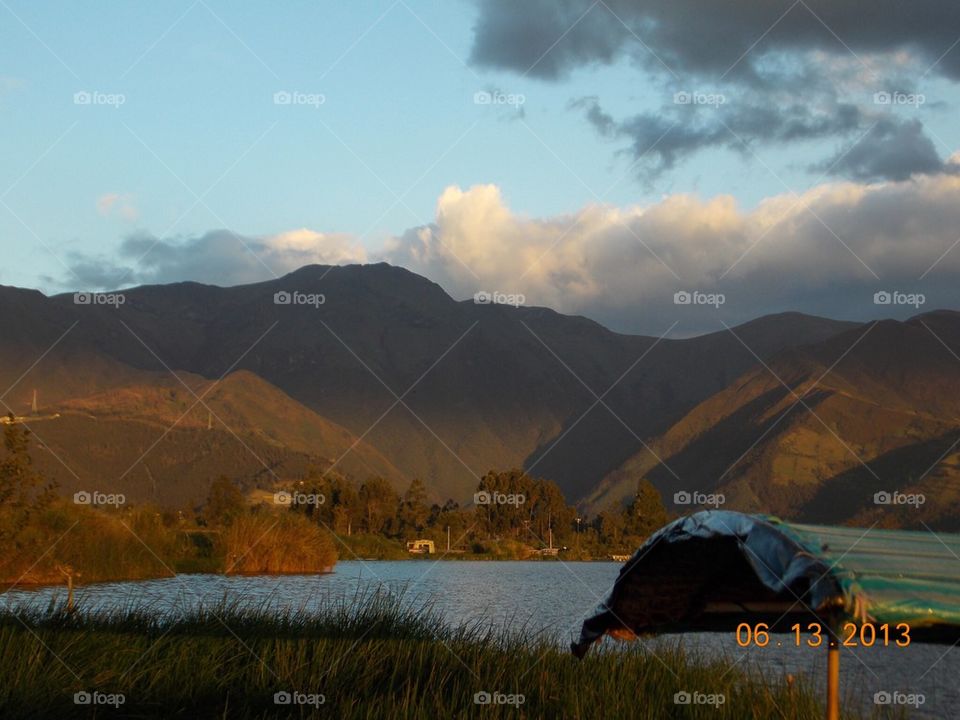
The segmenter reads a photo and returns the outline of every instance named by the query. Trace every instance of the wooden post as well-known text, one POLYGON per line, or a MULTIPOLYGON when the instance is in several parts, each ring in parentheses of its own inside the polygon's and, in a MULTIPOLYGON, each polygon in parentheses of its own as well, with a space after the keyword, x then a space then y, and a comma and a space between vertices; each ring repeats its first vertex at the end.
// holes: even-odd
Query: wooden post
POLYGON ((81 574, 75 572, 72 566, 58 563, 55 568, 66 577, 68 593, 66 607, 66 611, 69 613, 73 612, 74 608, 74 576, 78 576, 81 574))
POLYGON ((827 680, 826 720, 839 720, 840 716, 839 705, 839 673, 840 663, 838 638, 831 631, 828 647, 827 680))

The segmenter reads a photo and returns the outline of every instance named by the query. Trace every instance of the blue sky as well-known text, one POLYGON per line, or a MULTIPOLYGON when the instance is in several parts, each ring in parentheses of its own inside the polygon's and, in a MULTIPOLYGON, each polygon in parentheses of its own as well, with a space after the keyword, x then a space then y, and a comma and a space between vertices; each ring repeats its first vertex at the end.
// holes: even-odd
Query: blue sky
MULTIPOLYGON (((469 55, 472 6, 462 2, 419 2, 409 6, 428 27, 404 6, 380 2, 282 3, 238 12, 235 3, 173 4, 90 4, 56 7, 43 2, 10 6, 63 62, 7 13, 2 54, 4 74, 18 83, 3 98, 4 135, 18 139, 9 149, 3 179, 6 188, 66 131, 67 135, 18 184, 7 201, 55 249, 107 248, 130 224, 97 214, 96 198, 108 193, 131 194, 138 210, 137 224, 163 233, 206 189, 217 183, 201 205, 177 223, 172 232, 190 234, 225 225, 251 235, 304 226, 369 235, 366 242, 377 247, 384 236, 431 219, 438 195, 447 184, 501 183, 517 211, 548 215, 576 208, 594 198, 529 132, 506 111, 473 104, 473 93, 499 84, 527 97, 528 124, 551 146, 564 149, 564 159, 589 186, 605 190, 627 167, 587 131, 582 117, 564 111, 571 89, 471 69, 461 60, 469 55), (319 108, 274 106, 272 96, 278 89, 324 94, 326 102, 319 108), (71 98, 78 89, 126 95, 120 108, 75 106, 71 98)), ((50 261, 43 253, 18 255, 17 275, 5 281, 34 282, 50 261)), ((613 203, 637 200, 637 185, 628 178, 609 195, 613 203)), ((8 214, 2 220, 3 237, 22 236, 24 229, 8 214)), ((611 90, 626 78, 603 77, 611 90)))
MULTIPOLYGON (((617 3, 572 8, 573 17, 588 18, 546 44, 545 60, 533 69, 505 46, 516 37, 494 38, 483 27, 500 27, 511 3, 470 1, 228 3, 215 1, 62 3, 5 1, 0 7, 0 126, 4 148, 0 177, 0 244, 4 253, 0 283, 56 291, 96 284, 80 267, 116 265, 124 282, 179 279, 141 268, 120 247, 130 236, 152 238, 168 249, 199 244, 208 232, 225 228, 266 247, 277 262, 275 275, 289 269, 268 238, 300 229, 345 239, 358 259, 389 259, 430 275, 458 297, 497 283, 528 292, 530 300, 633 329, 651 329, 626 317, 642 298, 620 301, 596 288, 609 284, 600 270, 612 263, 601 257, 593 274, 563 287, 557 284, 609 240, 602 228, 568 251, 570 267, 561 265, 506 279, 496 265, 509 263, 508 239, 531 234, 524 223, 556 231, 530 257, 566 242, 559 228, 601 203, 618 228, 639 221, 631 208, 656 208, 673 198, 693 195, 704 205, 725 196, 744 217, 774 198, 847 181, 871 188, 903 177, 827 176, 809 167, 848 145, 867 125, 795 140, 735 135, 752 147, 734 151, 729 138, 708 140, 666 169, 652 170, 629 155, 633 116, 673 117, 673 93, 685 90, 726 93, 726 107, 691 109, 670 132, 708 125, 745 97, 758 117, 765 105, 824 103, 825 94, 805 96, 800 83, 791 90, 684 68, 686 46, 650 46, 638 35, 617 39, 612 53, 591 56, 584 30, 602 18, 597 33, 643 26, 643 17, 630 18, 617 3), (453 186, 486 209, 507 208, 516 226, 470 262, 481 234, 437 232, 439 199, 453 186), (455 261, 427 262, 405 238, 419 228, 434 228, 433 250, 461 248, 455 261), (522 106, 476 104, 475 93, 497 91, 525 98, 522 106), (278 91, 323 96, 322 105, 275 104, 278 91), (604 131, 585 114, 591 102, 620 129, 604 131), (99 93, 92 104, 76 104, 75 93, 99 93), (555 57, 570 59, 557 73, 546 72, 555 57), (478 190, 496 187, 497 202, 478 190)), ((887 49, 870 40, 842 42, 826 30, 807 47, 794 48, 770 32, 756 68, 810 69, 829 76, 845 102, 875 111, 874 92, 901 88, 926 94, 925 104, 888 109, 904 128, 916 120, 944 163, 960 143, 960 130, 951 119, 958 92, 952 75, 926 69, 938 45, 905 52, 893 36, 887 49), (885 74, 896 58, 896 80, 885 74)), ((695 249, 676 246, 691 227, 634 239, 667 269, 678 289, 722 285, 722 267, 678 270, 669 257, 696 257, 725 242, 724 230, 695 249)), ((741 315, 786 308, 814 309, 823 279, 811 278, 806 285, 740 310, 741 315)), ((885 288, 882 272, 851 250, 845 282, 885 288)), ((946 236, 933 242, 917 268, 950 246, 946 236)), ((224 284, 253 277, 210 274, 193 278, 224 284)), ((769 258, 757 292, 770 285, 778 260, 769 258)), ((639 285, 661 286, 643 275, 649 256, 635 268, 639 285)), ((835 314, 858 316, 838 296, 835 314)), ((750 49, 731 44, 729 58, 750 49)), ((855 231, 838 246, 859 242, 855 231)), ((476 211, 459 203, 464 219, 476 211)))

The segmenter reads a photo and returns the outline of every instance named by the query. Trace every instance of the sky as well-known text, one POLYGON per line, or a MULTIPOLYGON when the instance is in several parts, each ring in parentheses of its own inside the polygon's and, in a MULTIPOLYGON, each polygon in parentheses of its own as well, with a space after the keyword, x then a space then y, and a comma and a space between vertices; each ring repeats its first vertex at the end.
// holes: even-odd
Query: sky
POLYGON ((748 1, 546 0, 423 0, 256 3, 196 1, 61 3, 0 0, 0 283, 59 293, 184 280, 230 285, 279 277, 307 263, 392 262, 426 276, 460 300, 482 291, 523 297, 524 302, 590 317, 618 331, 679 335, 715 330, 769 313, 793 310, 846 319, 903 318, 937 308, 960 309, 960 128, 954 120, 960 95, 960 5, 944 0, 890 1, 866 15, 854 0, 748 1))

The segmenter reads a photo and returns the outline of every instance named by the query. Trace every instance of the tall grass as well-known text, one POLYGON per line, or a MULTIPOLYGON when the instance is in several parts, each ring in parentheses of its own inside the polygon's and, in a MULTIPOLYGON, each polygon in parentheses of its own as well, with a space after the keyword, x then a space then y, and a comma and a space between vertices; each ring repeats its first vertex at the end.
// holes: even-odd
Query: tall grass
POLYGON ((329 571, 338 558, 333 542, 324 530, 301 515, 287 511, 251 512, 240 515, 225 528, 200 528, 177 520, 150 507, 98 509, 58 500, 40 512, 26 529, 17 548, 0 549, 0 582, 20 585, 64 583, 69 572, 76 583, 133 580, 170 576, 176 572, 205 572, 247 574, 310 573, 329 571))
POLYGON ((174 533, 164 526, 159 513, 148 508, 109 512, 74 506, 64 501, 58 501, 42 511, 27 529, 19 547, 0 560, 0 579, 21 584, 61 583, 65 581, 64 571, 71 571, 78 582, 93 582, 126 579, 132 580, 172 575, 171 568, 178 558, 188 551, 174 533))
POLYGON ((226 564, 225 572, 239 574, 312 573, 331 570, 338 555, 331 539, 323 529, 300 514, 288 512, 276 513, 255 513, 238 516, 225 531, 226 564))
POLYGON ((539 635, 503 631, 482 623, 455 627, 445 624, 430 607, 416 607, 381 592, 328 605, 318 612, 248 609, 226 602, 184 614, 158 614, 129 607, 95 613, 50 611, 0 615, 0 716, 7 718, 90 718, 92 708, 73 704, 73 692, 123 693, 126 702, 117 710, 100 708, 102 717, 173 718, 223 718, 336 717, 344 720, 382 718, 675 718, 812 720, 822 716, 821 698, 802 683, 768 682, 728 663, 689 656, 675 645, 660 645, 654 655, 638 643, 615 651, 594 652, 581 662, 539 635), (726 702, 718 707, 673 704, 674 692, 724 693, 726 702), (275 705, 273 694, 284 691, 325 696, 323 705, 275 705), (483 692, 525 696, 521 705, 475 705, 475 694, 483 692))

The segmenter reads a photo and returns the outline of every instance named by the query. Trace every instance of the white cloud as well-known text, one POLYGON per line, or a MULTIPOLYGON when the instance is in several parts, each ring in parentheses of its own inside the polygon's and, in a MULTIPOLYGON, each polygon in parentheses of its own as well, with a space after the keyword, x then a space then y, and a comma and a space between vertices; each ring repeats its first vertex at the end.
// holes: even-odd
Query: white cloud
POLYGON ((802 194, 774 195, 749 211, 739 207, 731 195, 704 199, 688 194, 671 195, 652 205, 623 207, 593 204, 566 215, 534 219, 512 212, 496 185, 445 188, 437 202, 434 222, 391 238, 379 252, 368 252, 355 237, 301 228, 263 237, 247 237, 221 229, 181 241, 137 234, 124 240, 119 256, 131 265, 130 271, 99 259, 82 258, 73 268, 93 286, 115 284, 122 275, 124 284, 189 280, 226 285, 254 282, 285 274, 307 264, 343 264, 385 260, 435 280, 457 299, 467 299, 479 290, 524 294, 528 303, 588 316, 621 331, 660 333, 679 320, 675 335, 706 331, 773 312, 792 310, 853 319, 914 314, 916 308, 875 307, 872 293, 882 289, 925 293, 928 308, 960 306, 960 176, 940 173, 899 182, 823 184, 802 194), (673 295, 681 290, 724 294, 726 302, 719 307, 676 306, 673 295))
POLYGON ((273 235, 263 239, 262 244, 269 258, 287 271, 308 264, 345 264, 367 262, 367 251, 349 234, 325 233, 305 228, 301 228, 273 235))
POLYGON ((731 195, 704 200, 691 195, 672 195, 653 205, 623 208, 590 205, 571 215, 536 219, 515 215, 505 204, 497 186, 445 189, 438 202, 434 224, 410 230, 387 245, 385 259, 430 277, 463 299, 482 289, 524 293, 529 303, 546 305, 563 312, 585 314, 622 329, 655 332, 678 319, 701 329, 744 320, 767 312, 791 309, 852 317, 869 317, 879 312, 872 304, 872 292, 883 287, 927 290, 932 304, 956 305, 960 251, 949 252, 929 274, 924 274, 957 240, 960 223, 960 179, 950 174, 868 185, 851 183, 826 184, 798 196, 787 194, 771 197, 750 212, 739 208, 731 195), (725 293, 727 300, 723 308, 677 308, 672 294, 683 289, 725 293))

